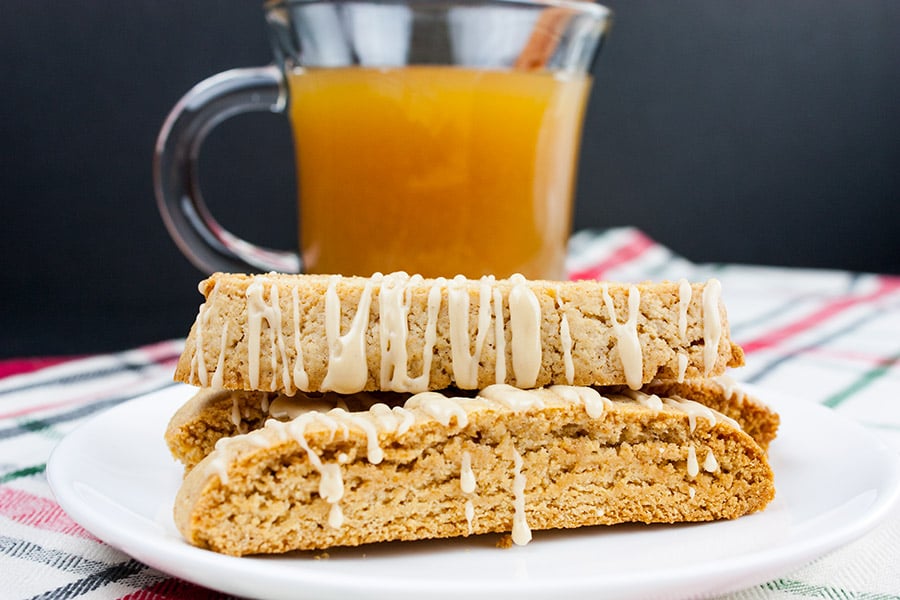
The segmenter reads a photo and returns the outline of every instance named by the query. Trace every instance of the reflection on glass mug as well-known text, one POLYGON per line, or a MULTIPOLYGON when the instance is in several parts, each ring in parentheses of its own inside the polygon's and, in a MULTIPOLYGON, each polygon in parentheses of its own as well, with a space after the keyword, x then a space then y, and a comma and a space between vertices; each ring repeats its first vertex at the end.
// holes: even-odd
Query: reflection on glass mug
POLYGON ((163 127, 157 144, 154 169, 157 200, 169 231, 185 254, 203 271, 275 271, 367 275, 400 270, 430 276, 506 276, 518 272, 530 278, 561 279, 569 233, 582 122, 590 84, 589 70, 609 23, 609 10, 597 4, 580 1, 446 0, 360 1, 278 0, 264 6, 277 62, 273 66, 224 72, 199 84, 176 105, 163 127), (216 222, 202 200, 197 181, 197 156, 206 133, 224 118, 254 109, 288 113, 293 130, 299 189, 299 253, 260 248, 229 233, 216 222))

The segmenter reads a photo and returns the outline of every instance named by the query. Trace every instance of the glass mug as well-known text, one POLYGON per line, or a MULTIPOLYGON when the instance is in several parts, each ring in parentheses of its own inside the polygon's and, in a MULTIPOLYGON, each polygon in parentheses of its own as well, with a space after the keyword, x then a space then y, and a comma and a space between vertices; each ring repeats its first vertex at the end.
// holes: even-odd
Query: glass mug
POLYGON ((176 105, 159 134, 154 161, 154 180, 159 207, 170 234, 189 259, 203 271, 272 271, 363 275, 400 270, 429 277, 523 274, 532 279, 563 278, 583 117, 590 81, 589 71, 611 19, 609 9, 591 2, 563 0, 276 0, 264 5, 275 54, 275 65, 222 72, 197 85, 176 105), (293 130, 298 183, 299 253, 265 249, 234 236, 217 223, 204 203, 197 179, 197 157, 205 135, 223 119, 247 111, 287 112, 293 130))

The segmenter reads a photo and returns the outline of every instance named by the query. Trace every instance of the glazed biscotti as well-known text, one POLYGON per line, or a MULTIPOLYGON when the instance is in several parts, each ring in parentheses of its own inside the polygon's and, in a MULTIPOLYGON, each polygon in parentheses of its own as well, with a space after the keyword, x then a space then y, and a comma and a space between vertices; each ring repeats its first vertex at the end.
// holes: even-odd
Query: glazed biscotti
MULTIPOLYGON (((245 433, 261 428, 269 418, 285 421, 297 415, 296 405, 322 412, 335 408, 356 412, 364 411, 379 403, 389 406, 402 406, 410 394, 366 392, 349 395, 296 393, 291 397, 272 392, 250 392, 202 389, 180 408, 171 419, 165 435, 166 442, 173 456, 190 470, 213 450, 219 439, 245 433)), ((751 395, 744 392, 733 382, 717 379, 648 384, 639 390, 647 394, 671 397, 700 403, 732 419, 765 450, 776 435, 780 417, 766 405, 751 395)), ((597 388, 597 393, 621 395, 628 390, 613 388, 597 388)))
POLYGON ((191 544, 227 554, 241 555, 358 545, 380 541, 440 538, 509 531, 515 544, 527 543, 533 530, 631 522, 666 523, 735 518, 762 509, 774 497, 773 477, 764 451, 730 419, 697 403, 634 392, 604 397, 591 388, 564 386, 529 391, 494 384, 471 399, 427 392, 410 397, 401 408, 378 404, 358 413, 336 408, 324 414, 296 404, 297 416, 286 422, 271 420, 255 431, 220 440, 214 451, 189 472, 175 501, 175 524, 191 544))
POLYGON ((202 387, 292 393, 300 391, 352 393, 367 390, 414 392, 449 388, 480 389, 497 382, 525 389, 557 384, 580 385, 627 385, 634 390, 653 380, 678 380, 711 377, 743 363, 742 351, 731 341, 718 281, 690 285, 686 281, 633 285, 589 281, 573 282, 527 281, 523 278, 467 280, 462 278, 429 280, 398 273, 367 278, 305 275, 214 275, 199 286, 206 299, 197 316, 176 371, 176 380, 202 387))

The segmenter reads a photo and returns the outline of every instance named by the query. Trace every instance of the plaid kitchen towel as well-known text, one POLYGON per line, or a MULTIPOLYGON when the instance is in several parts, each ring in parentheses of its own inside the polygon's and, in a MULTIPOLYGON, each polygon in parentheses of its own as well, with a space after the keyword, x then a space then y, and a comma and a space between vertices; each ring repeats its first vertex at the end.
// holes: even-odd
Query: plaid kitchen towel
MULTIPOLYGON (((826 405, 860 422, 900 452, 900 278, 871 274, 717 264, 695 265, 631 228, 579 233, 572 240, 568 267, 572 277, 635 281, 685 278, 698 281, 714 277, 722 282, 733 336, 746 350, 747 366, 733 373, 736 378, 826 405)), ((115 354, 89 357, 50 365, 44 360, 0 364, 0 373, 42 368, 0 379, 0 598, 190 599, 226 597, 160 573, 107 546, 72 521, 54 501, 43 472, 53 446, 73 428, 103 410, 142 395, 173 385, 171 375, 182 345, 178 339, 115 354)), ((863 598, 873 600, 900 599, 900 512, 895 512, 872 533, 836 552, 778 580, 729 596, 734 599, 795 598, 863 598)))

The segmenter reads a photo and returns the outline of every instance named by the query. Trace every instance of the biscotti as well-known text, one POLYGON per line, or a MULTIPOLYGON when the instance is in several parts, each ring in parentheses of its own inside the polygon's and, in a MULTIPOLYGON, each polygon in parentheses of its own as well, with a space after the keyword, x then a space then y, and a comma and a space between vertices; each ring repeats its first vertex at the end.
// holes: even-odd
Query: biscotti
POLYGON ((381 541, 443 538, 493 532, 511 532, 514 543, 527 543, 533 530, 631 522, 666 523, 735 518, 764 508, 774 495, 773 477, 764 451, 730 419, 696 403, 633 392, 605 398, 591 388, 560 386, 528 391, 495 384, 472 398, 452 398, 431 391, 413 396, 401 408, 375 404, 369 411, 303 412, 287 423, 272 420, 256 431, 227 438, 187 476, 174 504, 176 526, 189 543, 233 556, 357 545, 381 541))
POLYGON ((367 390, 414 392, 449 388, 480 389, 495 383, 507 383, 523 389, 554 385, 629 385, 633 390, 653 380, 678 380, 711 377, 743 363, 742 351, 731 341, 718 281, 690 285, 686 281, 633 285, 589 281, 571 282, 527 281, 523 278, 467 280, 463 278, 429 280, 397 273, 368 278, 306 275, 214 275, 199 286, 206 299, 197 316, 176 371, 176 380, 202 387, 292 393, 301 391, 352 393, 367 390))
MULTIPOLYGON (((389 406, 402 406, 410 394, 365 392, 350 395, 297 393, 290 397, 271 392, 249 392, 201 389, 183 405, 170 420, 165 438, 172 455, 190 470, 213 450, 219 439, 260 429, 268 418, 287 420, 296 415, 294 410, 286 410, 286 406, 299 405, 309 410, 324 412, 337 407, 354 412, 364 411, 379 403, 389 406)), ((754 397, 742 391, 734 382, 716 379, 666 383, 652 383, 640 388, 644 393, 695 401, 731 418, 765 450, 776 434, 779 423, 778 414, 754 397)), ((625 391, 615 388, 597 388, 597 393, 621 395, 625 391)))

